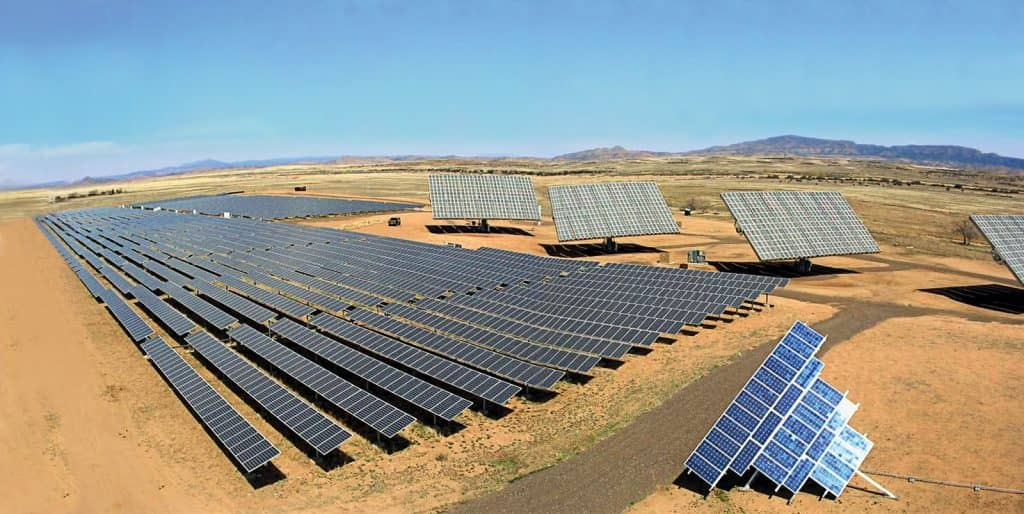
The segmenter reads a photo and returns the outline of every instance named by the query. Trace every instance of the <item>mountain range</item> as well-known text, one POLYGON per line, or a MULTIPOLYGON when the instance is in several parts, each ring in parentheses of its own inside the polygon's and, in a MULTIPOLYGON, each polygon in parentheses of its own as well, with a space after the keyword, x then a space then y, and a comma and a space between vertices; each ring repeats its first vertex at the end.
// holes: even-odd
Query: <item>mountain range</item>
POLYGON ((860 144, 847 140, 822 139, 792 135, 784 135, 764 139, 683 152, 655 152, 643 150, 628 150, 620 146, 592 149, 556 156, 552 160, 571 161, 596 161, 671 156, 723 155, 746 156, 792 156, 860 158, 905 161, 926 164, 939 164, 973 168, 1004 169, 1024 173, 1024 159, 1004 156, 993 153, 985 153, 973 148, 951 145, 902 145, 888 146, 868 144, 860 144))
MULTIPOLYGON (((643 150, 630 150, 620 146, 596 148, 556 156, 549 159, 555 161, 584 162, 651 158, 658 157, 717 155, 736 156, 781 156, 836 157, 890 160, 1024 173, 1024 159, 983 152, 973 148, 951 145, 902 145, 888 146, 856 143, 848 140, 833 140, 790 135, 769 138, 682 152, 663 152, 643 150)), ((161 168, 100 177, 86 177, 77 181, 61 181, 34 185, 29 187, 54 187, 95 184, 146 177, 168 176, 196 171, 236 168, 252 168, 301 163, 343 163, 390 162, 441 158, 450 159, 457 156, 398 155, 375 157, 345 156, 325 156, 282 158, 225 162, 209 159, 161 168)), ((15 187, 15 184, 0 183, 0 189, 15 187)))

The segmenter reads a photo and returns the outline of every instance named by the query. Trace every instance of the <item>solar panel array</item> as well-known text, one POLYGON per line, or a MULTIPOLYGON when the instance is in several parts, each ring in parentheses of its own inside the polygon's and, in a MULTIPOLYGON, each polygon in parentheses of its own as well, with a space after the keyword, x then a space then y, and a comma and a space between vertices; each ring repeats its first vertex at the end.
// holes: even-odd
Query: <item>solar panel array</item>
POLYGON ((319 455, 327 455, 352 436, 350 434, 281 385, 271 379, 212 336, 206 332, 198 332, 189 336, 185 341, 225 376, 264 408, 274 419, 288 427, 292 432, 316 450, 319 455))
POLYGON ((559 393, 565 376, 591 374, 598 366, 615 366, 636 348, 650 349, 658 339, 746 308, 746 303, 785 285, 786 281, 736 274, 563 260, 485 248, 470 250, 313 227, 135 209, 89 209, 41 217, 40 227, 90 292, 99 297, 135 341, 153 340, 155 333, 145 314, 194 350, 201 360, 281 427, 321 454, 337 446, 348 434, 330 416, 387 439, 396 437, 416 419, 455 421, 471 405, 511 405, 513 395, 536 391, 559 393), (322 418, 301 397, 328 409, 322 418), (238 346, 228 348, 220 340, 233 340, 238 346))
POLYGON ((679 233, 679 228, 669 209, 667 204, 655 182, 611 182, 604 183, 550 186, 549 191, 552 213, 558 240, 563 241, 632 236, 679 233))
POLYGON ((250 195, 215 195, 151 201, 136 206, 147 208, 157 208, 190 212, 194 210, 201 214, 218 215, 227 212, 232 215, 258 219, 281 219, 299 217, 357 214, 398 211, 419 208, 421 204, 347 199, 288 196, 250 195))
POLYGON ((872 442, 847 424, 857 407, 847 397, 819 377, 824 364, 814 356, 825 340, 823 336, 798 320, 768 356, 685 462, 686 469, 714 488, 729 471, 743 477, 751 468, 776 483, 776 490, 783 488, 794 494, 800 491, 809 479, 836 497, 842 494, 850 480, 873 446, 872 442))
POLYGON ((767 261, 837 255, 848 255, 880 252, 879 247, 860 219, 843 196, 837 192, 797 191, 762 191, 758 192, 722 192, 723 200, 760 260, 767 261))
POLYGON ((540 209, 531 179, 525 176, 481 174, 443 174, 429 176, 430 199, 434 219, 527 220, 540 221, 540 209))
POLYGON ((976 225, 992 246, 995 252, 1006 264, 1020 282, 1024 284, 1024 215, 972 215, 971 220, 976 225))
POLYGON ((247 473, 263 466, 281 452, 247 421, 161 338, 157 337, 149 340, 141 345, 146 354, 172 387, 182 398, 232 457, 247 473))

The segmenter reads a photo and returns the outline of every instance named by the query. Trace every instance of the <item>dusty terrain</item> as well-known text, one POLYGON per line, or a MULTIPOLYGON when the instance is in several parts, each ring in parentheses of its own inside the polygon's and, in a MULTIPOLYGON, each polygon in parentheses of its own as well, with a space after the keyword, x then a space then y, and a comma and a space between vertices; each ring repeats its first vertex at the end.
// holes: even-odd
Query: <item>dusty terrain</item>
MULTIPOLYGON (((956 213, 1013 209, 1014 201, 979 193, 862 187, 843 189, 874 231, 882 228, 883 255, 816 259, 827 273, 795 280, 763 312, 656 347, 648 356, 632 356, 617 370, 601 369, 587 385, 561 383, 559 395, 543 403, 515 399, 511 413, 497 421, 469 413, 463 430, 446 437, 419 423, 406 432, 413 445, 390 456, 358 437, 342 447, 352 461, 326 471, 315 464, 191 357, 187 358, 283 452, 275 462, 285 479, 255 486, 241 476, 100 304, 96 304, 29 219, 5 211, 9 220, 0 223, 0 378, 0 450, 15 471, 0 477, 0 512, 326 512, 470 510, 513 511, 642 511, 772 511, 794 508, 761 494, 717 493, 706 500, 692 490, 672 486, 686 455, 777 338, 798 317, 831 334, 824 375, 862 405, 853 422, 877 443, 864 468, 1022 489, 1017 471, 1024 462, 1021 384, 1024 368, 1024 322, 1020 294, 1002 311, 919 290, 950 287, 954 292, 984 285, 1018 288, 1007 268, 987 258, 987 245, 960 246, 934 224, 956 213)), ((539 225, 499 222, 518 234, 431 233, 429 212, 402 213, 402 227, 386 227, 388 215, 314 220, 304 222, 432 242, 506 248, 543 255, 556 243, 549 218, 539 225)), ((1020 497, 879 479, 903 497, 896 503, 853 488, 838 502, 814 503, 830 512, 1024 510, 1020 497)), ((710 261, 747 264, 755 258, 727 214, 679 215, 683 234, 623 239, 624 243, 666 251, 672 263, 682 262, 685 249, 704 248, 710 261)), ((238 181, 274 193, 298 180, 317 184, 322 193, 426 201, 425 174, 415 173, 292 177, 283 171, 276 186, 263 174, 238 174, 238 181)), ((707 198, 737 182, 660 178, 671 204, 678 206, 693 192, 707 198)), ((599 258, 655 264, 666 257, 656 250, 599 258)), ((183 195, 212 188, 202 175, 184 179, 183 195)), ((166 196, 174 181, 135 187, 166 196)), ((582 180, 572 176, 534 178, 538 184, 582 180)), ((796 510, 809 509, 813 498, 803 494, 796 499, 796 510)), ((769 187, 767 181, 746 181, 744 188, 769 187)), ((555 252, 587 252, 586 247, 554 248, 555 252)), ((26 200, 25 209, 46 209, 26 200)))

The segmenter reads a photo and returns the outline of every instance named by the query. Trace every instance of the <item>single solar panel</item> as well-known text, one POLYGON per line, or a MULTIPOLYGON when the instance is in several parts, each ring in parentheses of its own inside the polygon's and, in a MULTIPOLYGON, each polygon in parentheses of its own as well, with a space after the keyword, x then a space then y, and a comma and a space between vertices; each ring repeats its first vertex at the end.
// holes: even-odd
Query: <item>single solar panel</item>
POLYGON ((186 342, 199 353, 202 357, 265 409, 273 418, 284 425, 302 440, 313 448, 321 455, 326 455, 352 436, 349 433, 281 385, 264 374, 251 364, 206 332, 201 331, 187 337, 186 342))
POLYGON ((525 176, 481 174, 443 174, 429 176, 430 199, 434 219, 526 220, 540 221, 540 210, 531 179, 525 176))
POLYGON ((161 338, 157 337, 142 344, 143 350, 171 386, 181 397, 213 435, 245 472, 250 472, 262 466, 278 455, 280 451, 244 418, 161 338))
POLYGON ((739 230, 745 235, 760 260, 767 261, 837 255, 849 255, 881 252, 878 245, 844 197, 839 192, 797 191, 759 191, 755 192, 724 192, 721 196, 735 219, 739 230))
POLYGON ((1024 215, 972 215, 971 219, 990 243, 996 255, 1005 263, 1020 282, 1024 284, 1024 215))
POLYGON ((825 365, 814 356, 826 338, 801 322, 796 322, 753 375, 685 462, 686 469, 714 488, 728 471, 741 476, 752 468, 776 484, 776 490, 784 488, 796 494, 808 480, 813 480, 836 497, 840 495, 872 447, 872 442, 846 424, 857 408, 841 393, 818 376, 825 365))
POLYGON ((564 241, 661 234, 679 234, 679 227, 657 185, 653 182, 612 182, 606 183, 549 186, 552 213, 558 240, 564 241))

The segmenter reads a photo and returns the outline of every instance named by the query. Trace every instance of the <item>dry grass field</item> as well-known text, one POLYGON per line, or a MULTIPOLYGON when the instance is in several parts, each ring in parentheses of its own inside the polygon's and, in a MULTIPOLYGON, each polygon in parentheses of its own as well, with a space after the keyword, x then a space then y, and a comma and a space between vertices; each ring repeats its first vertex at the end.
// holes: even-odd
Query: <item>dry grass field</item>
MULTIPOLYGON (((998 192, 1024 189, 1024 179, 864 161, 716 157, 603 163, 552 163, 537 161, 437 161, 282 167, 211 172, 96 186, 125 188, 125 194, 49 204, 50 197, 70 191, 0 191, 0 390, 0 449, 12 470, 0 477, 0 512, 425 512, 455 510, 498 512, 723 512, 889 512, 1024 511, 1024 497, 879 479, 902 497, 898 502, 884 500, 857 485, 835 503, 801 495, 794 506, 759 493, 719 492, 708 497, 672 485, 686 455, 714 419, 714 407, 730 400, 757 354, 778 340, 795 318, 832 330, 824 375, 862 405, 852 422, 877 443, 864 468, 1024 489, 1018 470, 1024 466, 1024 398, 1024 294, 1005 312, 921 290, 989 285, 1019 288, 1006 267, 992 261, 984 240, 960 246, 951 226, 971 213, 1022 212, 1024 193, 998 192), (555 397, 545 401, 513 400, 511 413, 496 421, 472 411, 459 432, 446 436, 418 423, 406 432, 413 445, 390 456, 359 436, 342 447, 352 461, 326 470, 315 464, 189 355, 188 360, 283 452, 275 462, 286 478, 255 489, 236 470, 100 304, 94 302, 28 217, 42 212, 227 191, 291 194, 292 186, 308 185, 308 194, 427 201, 427 172, 450 171, 530 172, 547 214, 546 186, 566 182, 648 179, 657 181, 674 210, 696 199, 703 209, 690 218, 677 213, 683 234, 623 239, 658 251, 599 256, 599 260, 656 263, 666 258, 678 264, 685 249, 704 248, 710 261, 748 263, 757 260, 718 199, 721 190, 830 189, 844 193, 884 248, 882 255, 816 259, 836 272, 796 279, 762 312, 657 346, 648 356, 631 355, 619 369, 600 369, 586 385, 561 382, 555 397), (592 481, 594 472, 609 477, 607 483, 592 481), (709 391, 693 402, 693 391, 709 391)), ((540 224, 498 223, 521 229, 523 235, 438 232, 427 208, 403 215, 402 227, 387 227, 387 214, 294 221, 430 242, 497 247, 544 255, 575 250, 558 246, 549 217, 540 224)))

